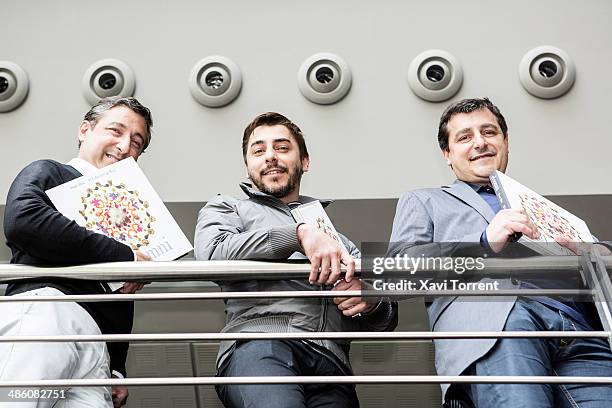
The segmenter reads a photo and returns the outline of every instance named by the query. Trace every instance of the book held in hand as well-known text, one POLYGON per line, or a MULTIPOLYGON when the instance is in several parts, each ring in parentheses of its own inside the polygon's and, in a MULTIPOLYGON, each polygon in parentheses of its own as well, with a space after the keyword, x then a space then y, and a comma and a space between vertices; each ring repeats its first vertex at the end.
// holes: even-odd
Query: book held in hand
POLYGON ((108 236, 148 255, 155 261, 165 261, 174 260, 194 249, 144 174, 131 157, 100 169, 95 173, 80 177, 46 191, 46 193, 58 211, 68 218, 89 230, 108 236))
POLYGON ((520 238, 519 242, 545 255, 565 255, 572 254, 569 250, 556 242, 555 237, 558 237, 565 241, 578 243, 583 242, 593 242, 593 238, 585 222, 571 213, 501 172, 495 171, 490 176, 491 184, 497 195, 501 208, 506 209, 524 209, 531 222, 535 225, 540 234, 539 238, 534 240, 524 236, 520 238))
POLYGON ((290 211, 297 223, 302 222, 316 227, 339 243, 345 252, 348 252, 333 224, 319 201, 316 200, 309 203, 301 205, 290 211))

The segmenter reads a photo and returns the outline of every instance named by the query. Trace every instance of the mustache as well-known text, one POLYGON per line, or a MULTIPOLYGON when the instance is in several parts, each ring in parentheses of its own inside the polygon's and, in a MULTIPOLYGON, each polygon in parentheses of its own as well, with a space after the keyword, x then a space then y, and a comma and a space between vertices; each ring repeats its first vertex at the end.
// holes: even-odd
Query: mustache
POLYGON ((484 151, 478 152, 478 153, 471 156, 470 156, 469 160, 473 160, 480 157, 489 155, 493 156, 497 154, 497 153, 496 149, 489 149, 484 151))
POLYGON ((287 172, 288 168, 286 166, 282 165, 278 164, 280 165, 270 166, 269 166, 264 169, 260 172, 260 175, 264 175, 268 172, 275 170, 283 172, 287 172))

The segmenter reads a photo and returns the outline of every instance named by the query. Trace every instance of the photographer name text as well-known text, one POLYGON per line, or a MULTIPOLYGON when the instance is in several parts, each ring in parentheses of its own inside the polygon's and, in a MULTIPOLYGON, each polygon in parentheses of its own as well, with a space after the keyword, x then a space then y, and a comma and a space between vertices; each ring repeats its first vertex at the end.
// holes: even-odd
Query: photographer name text
POLYGON ((373 286, 374 290, 381 291, 432 291, 448 290, 471 291, 495 291, 499 290, 499 281, 487 282, 467 282, 456 279, 447 279, 439 281, 435 281, 431 279, 407 280, 391 281, 391 282, 379 279, 373 281, 373 286))

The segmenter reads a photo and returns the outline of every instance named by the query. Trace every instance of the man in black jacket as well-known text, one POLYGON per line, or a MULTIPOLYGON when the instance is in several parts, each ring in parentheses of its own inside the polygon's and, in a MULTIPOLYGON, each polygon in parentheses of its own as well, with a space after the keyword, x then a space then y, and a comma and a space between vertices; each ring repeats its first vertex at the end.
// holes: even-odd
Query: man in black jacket
MULTIPOLYGON (((151 112, 134 98, 109 98, 101 101, 87 112, 79 128, 79 155, 65 165, 52 160, 34 161, 19 173, 8 192, 4 218, 5 235, 12 254, 11 263, 45 266, 71 265, 104 262, 150 260, 146 255, 110 238, 87 230, 64 216, 55 208, 44 191, 128 157, 138 158, 150 143, 151 112)), ((36 342, 32 343, 0 343, 0 380, 20 380, 108 378, 111 373, 116 377, 124 377, 128 343, 36 342)), ((128 333, 132 330, 133 302, 11 302, 0 305, 0 335, 63 335, 128 333)), ((133 293, 143 286, 137 283, 109 283, 70 279, 46 278, 15 282, 8 286, 6 294, 17 296, 77 294, 101 294, 114 292, 133 293)), ((119 407, 125 404, 128 393, 126 387, 113 387, 112 392, 106 387, 76 387, 55 395, 74 407, 119 407)), ((55 398, 41 399, 30 404, 37 407, 55 406, 55 398)))

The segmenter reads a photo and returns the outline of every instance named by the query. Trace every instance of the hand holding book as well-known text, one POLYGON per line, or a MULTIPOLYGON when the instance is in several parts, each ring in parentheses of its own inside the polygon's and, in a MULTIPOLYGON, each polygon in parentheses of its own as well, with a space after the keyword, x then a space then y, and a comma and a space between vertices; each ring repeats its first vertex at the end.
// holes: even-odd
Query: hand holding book
POLYGON ((139 250, 135 250, 134 252, 136 255, 136 261, 152 261, 152 258, 148 255, 139 250))
POLYGON ((314 201, 301 205, 290 211, 297 223, 303 223, 297 226, 298 239, 312 266, 309 278, 310 283, 333 284, 341 277, 341 264, 346 265, 345 281, 350 282, 354 274, 355 264, 353 259, 346 249, 340 237, 324 209, 319 201, 314 201))
POLYGON ((559 241, 576 244, 593 242, 593 238, 585 222, 561 207, 501 172, 495 171, 490 176, 490 181, 499 201, 501 207, 505 209, 520 210, 530 220, 525 225, 530 230, 537 229, 538 236, 524 235, 518 242, 544 255, 568 255, 574 251, 566 245, 560 245, 559 241))
POLYGON ((540 234, 536 226, 531 222, 524 209, 504 209, 499 211, 491 221, 486 230, 486 234, 488 243, 493 252, 498 253, 504 249, 508 242, 516 241, 517 233, 533 239, 538 239, 540 234))
POLYGON ((300 224, 297 228, 297 234, 300 244, 311 263, 311 271, 309 277, 309 283, 330 284, 334 284, 340 277, 342 272, 341 267, 341 263, 347 266, 345 281, 350 282, 354 274, 355 264, 354 260, 338 242, 315 226, 307 224, 300 224))
POLYGON ((581 253, 590 253, 596 245, 598 255, 603 256, 608 256, 612 255, 612 251, 609 247, 604 244, 593 243, 589 242, 573 242, 569 241, 564 236, 558 236, 554 238, 558 244, 566 248, 576 255, 581 255, 581 253))
POLYGON ((193 249, 190 243, 144 174, 131 157, 100 169, 93 173, 75 179, 46 191, 57 210, 86 229, 108 236, 131 247, 136 255, 136 260, 170 261, 179 258, 193 249))

